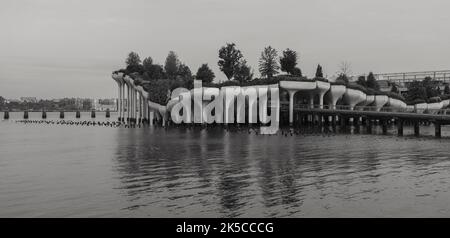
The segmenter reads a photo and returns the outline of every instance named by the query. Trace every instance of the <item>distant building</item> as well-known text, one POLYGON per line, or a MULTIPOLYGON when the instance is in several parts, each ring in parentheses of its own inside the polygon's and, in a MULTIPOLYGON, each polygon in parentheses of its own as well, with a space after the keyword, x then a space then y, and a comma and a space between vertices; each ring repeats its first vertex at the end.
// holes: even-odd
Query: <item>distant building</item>
POLYGON ((97 111, 105 111, 109 109, 111 111, 116 111, 117 109, 117 99, 97 99, 93 101, 94 109, 97 111))

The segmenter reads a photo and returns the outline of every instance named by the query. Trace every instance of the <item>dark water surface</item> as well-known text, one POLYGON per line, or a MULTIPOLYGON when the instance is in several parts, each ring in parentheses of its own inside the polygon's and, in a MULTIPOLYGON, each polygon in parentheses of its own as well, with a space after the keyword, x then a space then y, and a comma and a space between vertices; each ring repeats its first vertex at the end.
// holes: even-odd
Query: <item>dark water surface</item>
MULTIPOLYGON (((450 140, 425 136, 421 138, 357 134, 330 134, 258 136, 247 132, 228 132, 221 129, 200 130, 149 128, 117 128, 15 123, 15 119, 20 119, 22 113, 12 113, 10 121, 0 121, 0 217, 273 217, 425 217, 450 217, 450 140)), ((434 127, 421 127, 421 134, 431 135, 435 132, 434 127)), ((450 136, 450 128, 443 128, 443 136, 450 136)), ((104 115, 98 113, 97 120, 105 121, 104 115)), ((40 113, 30 114, 31 119, 40 117, 40 113)), ((405 134, 412 134, 412 128, 405 128, 405 134)), ((49 114, 50 119, 58 117, 59 113, 49 114)), ((74 115, 66 114, 66 120, 74 119, 74 115)), ((89 113, 82 116, 89 121, 89 113)))

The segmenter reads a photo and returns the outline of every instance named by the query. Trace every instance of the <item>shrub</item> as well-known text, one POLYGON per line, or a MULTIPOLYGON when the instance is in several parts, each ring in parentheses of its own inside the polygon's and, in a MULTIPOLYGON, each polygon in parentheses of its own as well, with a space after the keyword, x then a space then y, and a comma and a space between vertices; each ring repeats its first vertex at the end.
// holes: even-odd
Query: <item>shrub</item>
POLYGON ((422 99, 418 99, 420 98, 416 99, 415 99, 411 101, 407 102, 407 105, 413 105, 417 104, 426 103, 426 101, 422 99))
POLYGON ((392 92, 386 92, 386 95, 392 98, 397 99, 403 101, 405 101, 405 99, 402 95, 392 92))
POLYGON ((441 102, 441 98, 439 97, 433 97, 429 99, 428 99, 427 103, 436 103, 441 102))
POLYGON ((450 99, 450 94, 445 94, 440 96, 441 100, 446 100, 450 99))

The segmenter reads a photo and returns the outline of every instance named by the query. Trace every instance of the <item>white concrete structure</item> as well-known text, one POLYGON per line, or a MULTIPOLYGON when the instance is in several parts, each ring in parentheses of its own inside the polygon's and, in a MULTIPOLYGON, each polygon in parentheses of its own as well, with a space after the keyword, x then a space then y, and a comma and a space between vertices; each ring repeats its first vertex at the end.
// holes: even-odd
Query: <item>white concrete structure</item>
POLYGON ((123 121, 124 120, 124 116, 123 111, 124 113, 124 108, 123 104, 125 96, 125 83, 123 80, 123 73, 112 74, 113 79, 117 82, 118 86, 118 101, 117 105, 119 121, 123 121))
POLYGON ((346 91, 346 87, 343 85, 332 85, 331 84, 330 89, 326 94, 325 97, 326 97, 325 99, 328 103, 329 109, 336 109, 336 104, 339 99, 344 95, 346 91))
POLYGON ((386 95, 375 95, 375 99, 373 105, 376 109, 376 111, 380 111, 382 107, 386 105, 389 101, 389 97, 386 95))
MULTIPOLYGON (((328 109, 336 109, 336 104, 340 98, 345 105, 348 105, 350 110, 355 110, 360 107, 374 107, 374 110, 379 111, 384 107, 388 107, 394 110, 398 110, 410 112, 425 113, 429 110, 437 110, 450 106, 450 100, 446 100, 436 103, 422 103, 414 105, 407 105, 404 101, 384 95, 369 95, 358 89, 348 88, 344 85, 330 85, 330 83, 321 81, 280 81, 278 85, 282 89, 287 90, 289 97, 289 123, 293 123, 294 115, 294 101, 296 93, 300 93, 302 97, 307 99, 310 107, 314 107, 314 99, 318 98, 318 107, 322 109, 324 105, 328 105, 328 109)), ((140 121, 153 122, 154 116, 162 120, 164 126, 169 118, 169 113, 173 107, 179 102, 179 98, 175 97, 168 102, 166 106, 150 101, 149 93, 141 86, 136 86, 132 78, 122 73, 113 73, 112 77, 118 85, 118 115, 120 120, 132 122, 140 121)), ((218 92, 227 88, 239 88, 240 95, 230 95, 246 102, 244 105, 249 105, 248 113, 252 116, 257 113, 252 109, 256 108, 258 101, 248 95, 242 91, 257 89, 260 87, 269 87, 265 85, 256 86, 242 87, 204 88, 194 90, 190 90, 191 98, 201 97, 202 103, 197 105, 193 105, 194 109, 204 113, 204 108, 212 102, 218 92)), ((233 107, 234 103, 226 98, 223 102, 224 110, 224 114, 228 113, 224 109, 233 107)), ((237 115, 236 119, 242 124, 241 116, 242 111, 247 112, 241 105, 241 108, 235 108, 237 115)), ((196 121, 193 116, 191 121, 196 121)))
POLYGON ((415 104, 414 107, 414 111, 418 113, 422 113, 426 111, 428 107, 428 104, 426 103, 418 103, 420 104, 415 104))
MULTIPOLYGON (((319 97, 319 107, 322 108, 323 108, 324 102, 324 96, 326 92, 330 90, 330 84, 329 82, 317 81, 316 80, 317 86, 316 92, 319 97)), ((314 100, 315 95, 312 95, 312 96, 314 100)))
POLYGON ((310 82, 296 81, 280 81, 280 87, 283 89, 287 90, 289 95, 289 123, 292 124, 293 122, 293 115, 294 97, 296 93, 300 91, 301 92, 305 94, 308 94, 310 98, 310 106, 313 106, 314 92, 317 87, 317 83, 314 81, 310 82))
POLYGON ((357 107, 365 107, 370 105, 374 103, 375 99, 375 95, 366 95, 366 100, 358 104, 357 103, 357 107))
POLYGON ((365 101, 366 101, 367 97, 365 93, 359 90, 355 89, 347 88, 346 92, 345 92, 343 97, 344 101, 350 108, 350 110, 353 110, 356 105, 365 101))

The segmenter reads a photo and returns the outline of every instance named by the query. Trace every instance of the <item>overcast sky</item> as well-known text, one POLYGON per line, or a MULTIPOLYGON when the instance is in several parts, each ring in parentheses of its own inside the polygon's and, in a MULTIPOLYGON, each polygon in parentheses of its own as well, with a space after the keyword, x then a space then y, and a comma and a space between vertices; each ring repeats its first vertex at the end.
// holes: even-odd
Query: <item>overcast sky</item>
POLYGON ((414 71, 450 69, 450 1, 446 0, 274 0, 109 0, 1 0, 0 15, 0 95, 10 99, 22 96, 35 96, 39 98, 78 97, 93 97, 98 98, 117 97, 117 86, 111 78, 111 71, 124 67, 124 60, 128 52, 135 51, 143 58, 149 56, 162 65, 169 50, 175 50, 181 61, 188 65, 194 74, 202 63, 207 63, 215 72, 217 80, 226 80, 225 76, 217 69, 218 49, 227 42, 235 42, 258 77, 257 63, 262 49, 269 44, 280 52, 287 47, 296 50, 300 57, 299 65, 305 75, 312 76, 318 63, 323 66, 325 74, 331 76, 336 72, 341 61, 351 62, 353 73, 414 71))

